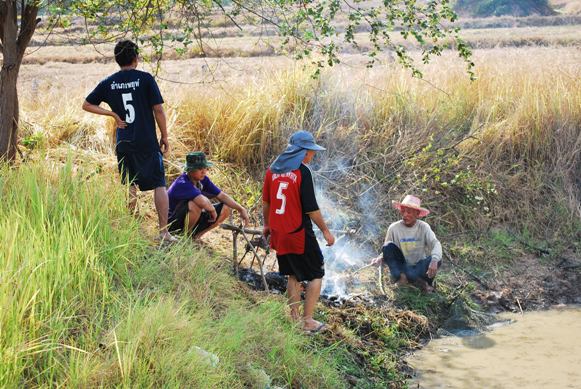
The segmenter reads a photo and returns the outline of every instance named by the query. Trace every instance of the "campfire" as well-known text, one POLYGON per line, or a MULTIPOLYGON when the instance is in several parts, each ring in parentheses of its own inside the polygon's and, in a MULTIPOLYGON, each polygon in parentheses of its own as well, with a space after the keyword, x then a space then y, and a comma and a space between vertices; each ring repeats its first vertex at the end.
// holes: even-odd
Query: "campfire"
MULTIPOLYGON (((356 230, 333 230, 338 237, 334 246, 330 248, 325 246, 324 241, 319 242, 325 257, 325 275, 322 288, 321 297, 323 301, 332 306, 341 306, 350 301, 359 301, 375 304, 378 295, 382 294, 381 277, 381 270, 370 265, 371 259, 376 255, 367 243, 358 243, 356 237, 356 230)), ((222 228, 233 232, 233 269, 239 278, 256 289, 268 291, 274 293, 284 293, 286 289, 286 278, 279 274, 275 255, 270 252, 267 241, 262 235, 262 230, 238 227, 231 224, 223 224, 222 228), (240 236, 243 240, 243 246, 239 245, 240 236), (242 267, 245 260, 248 267, 242 267)))

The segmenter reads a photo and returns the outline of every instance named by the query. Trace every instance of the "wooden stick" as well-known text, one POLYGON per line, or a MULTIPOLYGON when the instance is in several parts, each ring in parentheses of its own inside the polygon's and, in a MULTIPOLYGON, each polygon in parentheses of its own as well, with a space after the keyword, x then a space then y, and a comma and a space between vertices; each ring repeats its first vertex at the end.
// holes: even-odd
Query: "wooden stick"
POLYGON ((232 232, 233 238, 233 265, 235 273, 238 278, 239 275, 239 268, 238 257, 237 242, 238 232, 234 231, 232 232))
POLYGON ((238 262, 238 266, 239 268, 242 263, 247 254, 248 254, 249 250, 245 251, 245 252, 243 256, 242 256, 238 262))
POLYGON ((384 265, 383 263, 379 266, 378 271, 379 272, 378 277, 379 287, 382 294, 385 295, 386 295, 386 293, 383 286, 383 271, 384 265))
POLYGON ((243 232, 254 235, 262 235, 263 231, 261 230, 246 228, 244 228, 232 225, 227 223, 223 223, 220 227, 226 230, 240 232, 238 233, 243 232))
POLYGON ((375 264, 371 263, 367 265, 366 265, 355 270, 350 274, 355 274, 361 271, 374 265, 375 264))
MULTIPOLYGON (((238 253, 237 240, 238 232, 233 230, 232 229, 233 247, 233 251, 232 266, 237 278, 239 278, 239 270, 238 253)), ((233 215, 231 212, 228 219, 230 223, 233 223, 233 215)))
POLYGON ((245 228, 234 227, 239 229, 242 235, 252 250, 255 258, 258 260, 260 271, 260 273, 265 291, 269 292, 269 288, 264 275, 263 265, 264 261, 261 261, 260 257, 257 252, 256 249, 247 236, 245 232, 245 228))
POLYGON ((524 314, 523 311, 522 307, 518 298, 516 298, 516 301, 520 310, 520 314, 522 315, 524 314))

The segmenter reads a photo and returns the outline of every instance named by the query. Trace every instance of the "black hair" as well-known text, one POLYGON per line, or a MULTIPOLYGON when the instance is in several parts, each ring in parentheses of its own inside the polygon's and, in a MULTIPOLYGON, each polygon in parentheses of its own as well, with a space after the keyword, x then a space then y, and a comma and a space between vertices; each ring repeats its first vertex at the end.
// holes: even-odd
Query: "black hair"
POLYGON ((138 53, 138 46, 130 40, 122 40, 117 43, 114 50, 115 59, 117 63, 120 67, 126 66, 131 64, 136 57, 137 59, 138 53))

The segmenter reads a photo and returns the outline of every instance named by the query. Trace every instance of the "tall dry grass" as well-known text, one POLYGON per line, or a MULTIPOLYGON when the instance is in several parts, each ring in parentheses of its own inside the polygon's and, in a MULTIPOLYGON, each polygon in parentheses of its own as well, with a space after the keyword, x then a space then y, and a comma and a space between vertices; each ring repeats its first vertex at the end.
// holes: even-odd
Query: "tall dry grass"
MULTIPOLYGON (((170 176, 178 174, 185 152, 195 149, 204 150, 229 169, 243 169, 236 174, 242 182, 259 183, 261 172, 284 146, 290 132, 303 128, 314 132, 329 149, 318 158, 325 190, 345 203, 355 217, 365 211, 356 205, 361 195, 370 196, 385 221, 397 217, 389 211, 389 200, 413 192, 421 194, 434 210, 435 222, 450 231, 469 229, 481 230, 502 222, 547 237, 558 235, 564 229, 575 235, 581 213, 579 181, 581 167, 580 156, 581 98, 579 62, 581 58, 578 50, 559 48, 478 50, 475 57, 479 79, 471 83, 459 62, 447 55, 425 69, 426 80, 414 79, 391 63, 368 71, 356 61, 324 73, 320 79, 313 79, 309 68, 262 69, 258 75, 239 82, 231 81, 216 87, 162 84, 169 110, 173 154, 168 157, 170 176)), ((75 137, 75 133, 99 134, 103 125, 98 118, 58 114, 60 108, 51 104, 49 94, 43 111, 27 106, 26 120, 45 130, 48 144, 56 144, 65 139, 87 143, 87 136, 75 137)), ((103 136, 90 135, 90 147, 101 152, 111 148, 103 142, 103 136)), ((257 193, 247 193, 240 184, 241 197, 249 196, 256 202, 257 193)))
POLYGON ((344 169, 344 176, 329 177, 350 185, 328 185, 354 205, 356 196, 372 185, 386 208, 387 200, 411 191, 422 194, 453 228, 484 228, 494 223, 508 222, 521 228, 525 225, 538 233, 579 219, 581 156, 581 104, 579 54, 575 50, 531 49, 532 50, 491 51, 477 58, 479 80, 471 83, 453 59, 445 58, 427 69, 428 78, 424 81, 410 78, 408 74, 391 65, 369 72, 358 69, 346 68, 326 73, 318 80, 310 79, 308 71, 279 74, 256 86, 244 87, 215 95, 205 95, 195 92, 183 96, 176 113, 177 138, 189 149, 203 149, 218 158, 246 167, 264 167, 284 146, 288 135, 294 130, 305 128, 318 134, 329 150, 318 162, 324 169, 344 169))

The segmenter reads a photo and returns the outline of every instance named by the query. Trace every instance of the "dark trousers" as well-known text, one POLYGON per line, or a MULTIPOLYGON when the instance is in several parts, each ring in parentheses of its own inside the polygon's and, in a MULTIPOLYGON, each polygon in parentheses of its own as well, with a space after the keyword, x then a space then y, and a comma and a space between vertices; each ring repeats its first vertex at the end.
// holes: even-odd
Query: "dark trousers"
MULTIPOLYGON (((388 265, 391 275, 395 281, 399 281, 401 273, 404 273, 409 281, 412 282, 422 279, 430 285, 433 283, 433 278, 429 278, 426 274, 431 261, 431 255, 421 260, 414 265, 407 264, 404 255, 398 246, 393 243, 389 243, 382 248, 383 254, 383 261, 388 265)), ((438 262, 438 267, 440 266, 441 262, 438 262)))

